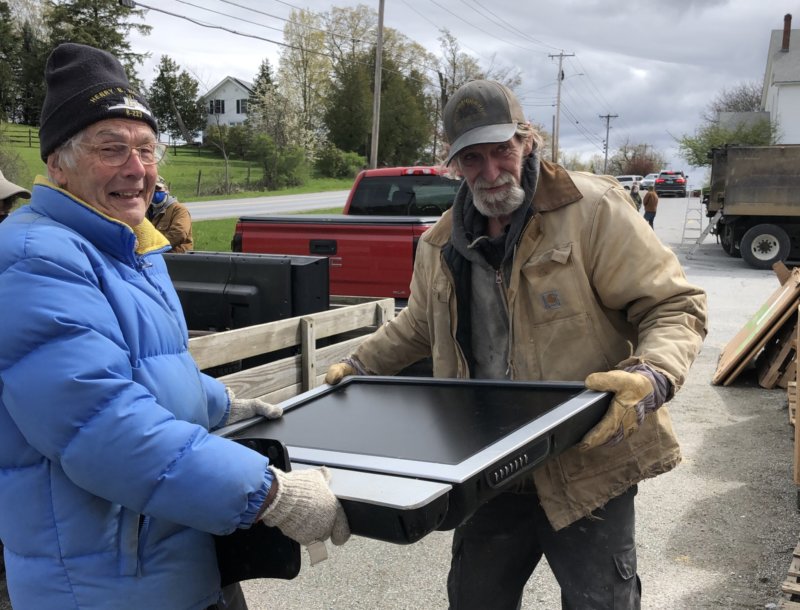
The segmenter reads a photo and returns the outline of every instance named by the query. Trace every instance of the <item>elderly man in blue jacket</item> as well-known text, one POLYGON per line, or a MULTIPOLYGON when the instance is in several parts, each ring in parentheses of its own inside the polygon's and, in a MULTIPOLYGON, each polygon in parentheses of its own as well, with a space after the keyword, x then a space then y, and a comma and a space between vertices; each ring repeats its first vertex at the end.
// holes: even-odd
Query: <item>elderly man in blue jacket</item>
POLYGON ((207 609, 220 603, 220 579, 213 536, 249 527, 260 519, 302 544, 330 539, 342 545, 350 535, 342 507, 329 489, 324 469, 286 473, 269 466, 267 458, 234 442, 209 434, 209 430, 255 414, 280 418, 282 409, 260 401, 237 399, 223 384, 199 372, 188 351, 188 331, 161 254, 170 244, 145 218, 165 148, 157 139, 157 125, 144 99, 130 87, 120 63, 107 52, 69 42, 57 47, 48 59, 45 73, 47 92, 41 115, 40 143, 50 179, 37 178, 30 203, 0 225, 0 296, 16 301, 0 329, 0 537, 4 542, 9 593, 15 610, 117 609, 207 609))

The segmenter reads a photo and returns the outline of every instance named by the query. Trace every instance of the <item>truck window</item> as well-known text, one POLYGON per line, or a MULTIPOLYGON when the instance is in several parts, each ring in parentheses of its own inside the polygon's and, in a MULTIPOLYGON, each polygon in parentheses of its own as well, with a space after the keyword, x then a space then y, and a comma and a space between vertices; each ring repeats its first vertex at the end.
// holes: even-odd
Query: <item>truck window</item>
POLYGON ((451 207, 461 181, 435 175, 407 175, 403 176, 386 176, 364 177, 360 182, 353 196, 349 213, 356 215, 421 215, 438 216, 451 207))

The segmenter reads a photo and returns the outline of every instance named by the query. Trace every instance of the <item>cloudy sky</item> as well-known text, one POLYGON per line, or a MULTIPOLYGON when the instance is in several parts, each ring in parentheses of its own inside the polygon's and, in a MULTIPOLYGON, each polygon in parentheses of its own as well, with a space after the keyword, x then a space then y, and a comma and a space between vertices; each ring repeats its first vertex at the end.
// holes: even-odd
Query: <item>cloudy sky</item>
MULTIPOLYGON (((385 0, 384 23, 438 55, 440 30, 446 27, 483 67, 492 61, 519 69, 523 83, 516 89, 529 118, 550 128, 556 111, 558 60, 550 56, 564 53, 560 123, 560 149, 586 158, 602 153, 607 123, 600 115, 618 115, 610 120, 609 142, 611 152, 625 142, 650 144, 663 154, 672 168, 692 171, 678 155, 675 137, 694 133, 709 102, 724 89, 745 82, 763 82, 770 32, 783 29, 783 17, 798 5, 785 0, 526 0, 385 0)), ((160 9, 147 11, 147 23, 154 27, 148 37, 131 36, 133 50, 152 54, 139 73, 148 84, 162 55, 167 54, 201 81, 201 91, 211 87, 228 75, 252 81, 264 56, 277 66, 284 25, 295 8, 324 13, 334 6, 366 5, 378 11, 378 0, 355 1, 305 0, 147 0, 139 5, 160 9), (273 41, 247 37, 193 23, 187 19, 273 41)), ((800 30, 800 10, 793 25, 800 30)), ((799 31, 791 43, 800 44, 799 31)))

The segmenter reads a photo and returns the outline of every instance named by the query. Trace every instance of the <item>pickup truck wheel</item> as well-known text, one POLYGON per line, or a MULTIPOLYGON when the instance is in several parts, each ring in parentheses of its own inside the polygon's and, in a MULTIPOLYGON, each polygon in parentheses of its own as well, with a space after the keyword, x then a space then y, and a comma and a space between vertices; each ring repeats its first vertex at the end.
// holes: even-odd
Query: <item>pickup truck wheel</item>
POLYGON ((742 257, 750 266, 761 269, 770 269, 775 262, 783 261, 789 256, 791 244, 789 236, 784 229, 772 224, 760 224, 751 228, 743 235, 740 246, 742 257))

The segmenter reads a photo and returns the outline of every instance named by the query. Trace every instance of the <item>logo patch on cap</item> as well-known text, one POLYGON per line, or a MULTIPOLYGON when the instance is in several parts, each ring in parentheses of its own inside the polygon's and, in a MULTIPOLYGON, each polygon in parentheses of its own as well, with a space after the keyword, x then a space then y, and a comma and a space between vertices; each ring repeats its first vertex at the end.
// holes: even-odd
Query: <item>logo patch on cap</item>
POLYGON ((486 109, 483 103, 477 99, 468 97, 458 102, 454 112, 454 126, 458 129, 462 128, 466 122, 471 124, 475 123, 486 116, 486 109))

